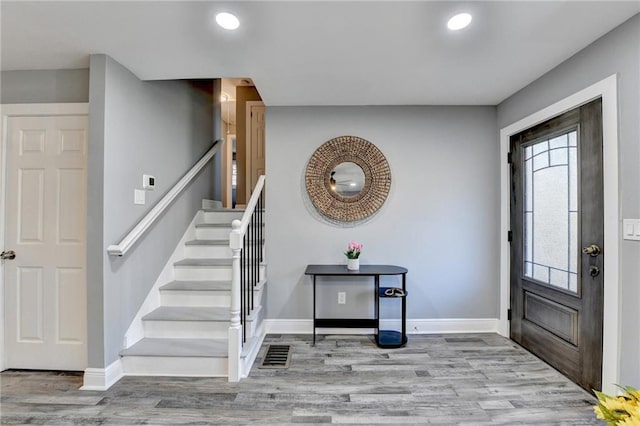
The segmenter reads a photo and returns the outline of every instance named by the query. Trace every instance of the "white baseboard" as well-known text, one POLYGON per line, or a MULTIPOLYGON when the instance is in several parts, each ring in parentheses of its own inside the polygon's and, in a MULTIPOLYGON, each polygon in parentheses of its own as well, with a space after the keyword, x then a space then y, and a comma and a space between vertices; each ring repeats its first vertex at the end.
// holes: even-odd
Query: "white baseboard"
POLYGON ((476 319, 455 318, 451 319, 415 319, 407 320, 407 334, 438 334, 461 333, 498 333, 499 322, 499 318, 482 318, 476 319))
POLYGON ((123 367, 120 358, 119 358, 104 369, 98 368, 89 368, 85 369, 84 378, 84 384, 79 390, 91 390, 106 391, 114 384, 120 380, 124 375, 123 367))
POLYGON ((313 321, 306 319, 265 319, 263 322, 265 330, 265 334, 312 334, 313 321))
MULTIPOLYGON (((499 318, 477 319, 407 319, 407 334, 438 334, 461 333, 498 333, 499 318)), ((313 321, 309 319, 267 319, 264 321, 265 331, 268 334, 312 334, 313 321)), ((317 328, 317 334, 372 334, 374 329, 360 328, 317 328)), ((381 328, 398 328, 401 323, 397 320, 381 320, 381 328)))

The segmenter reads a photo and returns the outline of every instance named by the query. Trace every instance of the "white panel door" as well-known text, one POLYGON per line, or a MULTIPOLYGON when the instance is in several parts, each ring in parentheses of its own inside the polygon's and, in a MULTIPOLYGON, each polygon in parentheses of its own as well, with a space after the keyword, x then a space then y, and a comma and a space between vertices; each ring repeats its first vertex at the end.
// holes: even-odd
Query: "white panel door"
POLYGON ((249 177, 249 186, 247 196, 247 202, 260 176, 265 174, 265 105, 250 105, 250 132, 248 132, 249 140, 249 148, 247 154, 249 159, 248 163, 249 177))
POLYGON ((17 256, 12 260, 3 260, 5 273, 5 331, 7 368, 70 370, 83 370, 87 367, 86 326, 86 186, 87 116, 34 116, 30 117, 9 117, 7 123, 7 165, 5 250, 14 250, 17 256))

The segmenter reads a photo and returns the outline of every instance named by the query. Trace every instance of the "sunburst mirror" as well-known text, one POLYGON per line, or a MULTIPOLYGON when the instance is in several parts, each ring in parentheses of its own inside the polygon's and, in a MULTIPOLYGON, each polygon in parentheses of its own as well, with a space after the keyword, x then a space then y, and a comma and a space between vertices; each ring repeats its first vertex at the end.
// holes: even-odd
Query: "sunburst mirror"
POLYGON ((324 143, 314 152, 307 165, 305 177, 305 183, 308 196, 316 210, 324 217, 332 221, 343 223, 350 223, 362 221, 375 214, 383 205, 388 195, 391 184, 391 174, 389 164, 380 150, 371 142, 355 136, 340 136, 324 143))

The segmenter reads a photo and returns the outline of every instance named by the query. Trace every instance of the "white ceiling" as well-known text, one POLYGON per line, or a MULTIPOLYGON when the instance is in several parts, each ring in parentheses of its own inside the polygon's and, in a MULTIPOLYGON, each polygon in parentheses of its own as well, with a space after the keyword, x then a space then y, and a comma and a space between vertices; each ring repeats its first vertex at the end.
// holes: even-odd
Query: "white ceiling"
POLYGON ((77 68, 88 67, 88 54, 105 52, 143 79, 162 79, 240 77, 252 78, 267 105, 495 105, 640 11, 640 1, 464 1, 388 1, 293 1, 275 2, 262 0, 255 2, 234 1, 220 2, 116 2, 112 1, 94 2, 1 2, 1 66, 3 70, 77 68), (445 24, 450 15, 466 10, 475 17, 470 27, 457 33, 447 30, 445 24), (212 19, 219 11, 228 11, 237 15, 242 23, 239 30, 230 32, 217 27, 212 19))

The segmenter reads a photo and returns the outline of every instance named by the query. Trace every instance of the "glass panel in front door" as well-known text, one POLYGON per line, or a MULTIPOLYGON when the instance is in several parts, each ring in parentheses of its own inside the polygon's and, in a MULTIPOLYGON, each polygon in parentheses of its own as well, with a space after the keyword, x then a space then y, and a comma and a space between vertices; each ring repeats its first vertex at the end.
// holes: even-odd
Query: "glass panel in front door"
POLYGON ((523 271, 525 276, 538 282, 575 293, 578 293, 578 252, 578 152, 577 129, 544 140, 539 140, 525 146, 524 151, 524 196, 525 200, 524 225, 524 260, 523 271))

